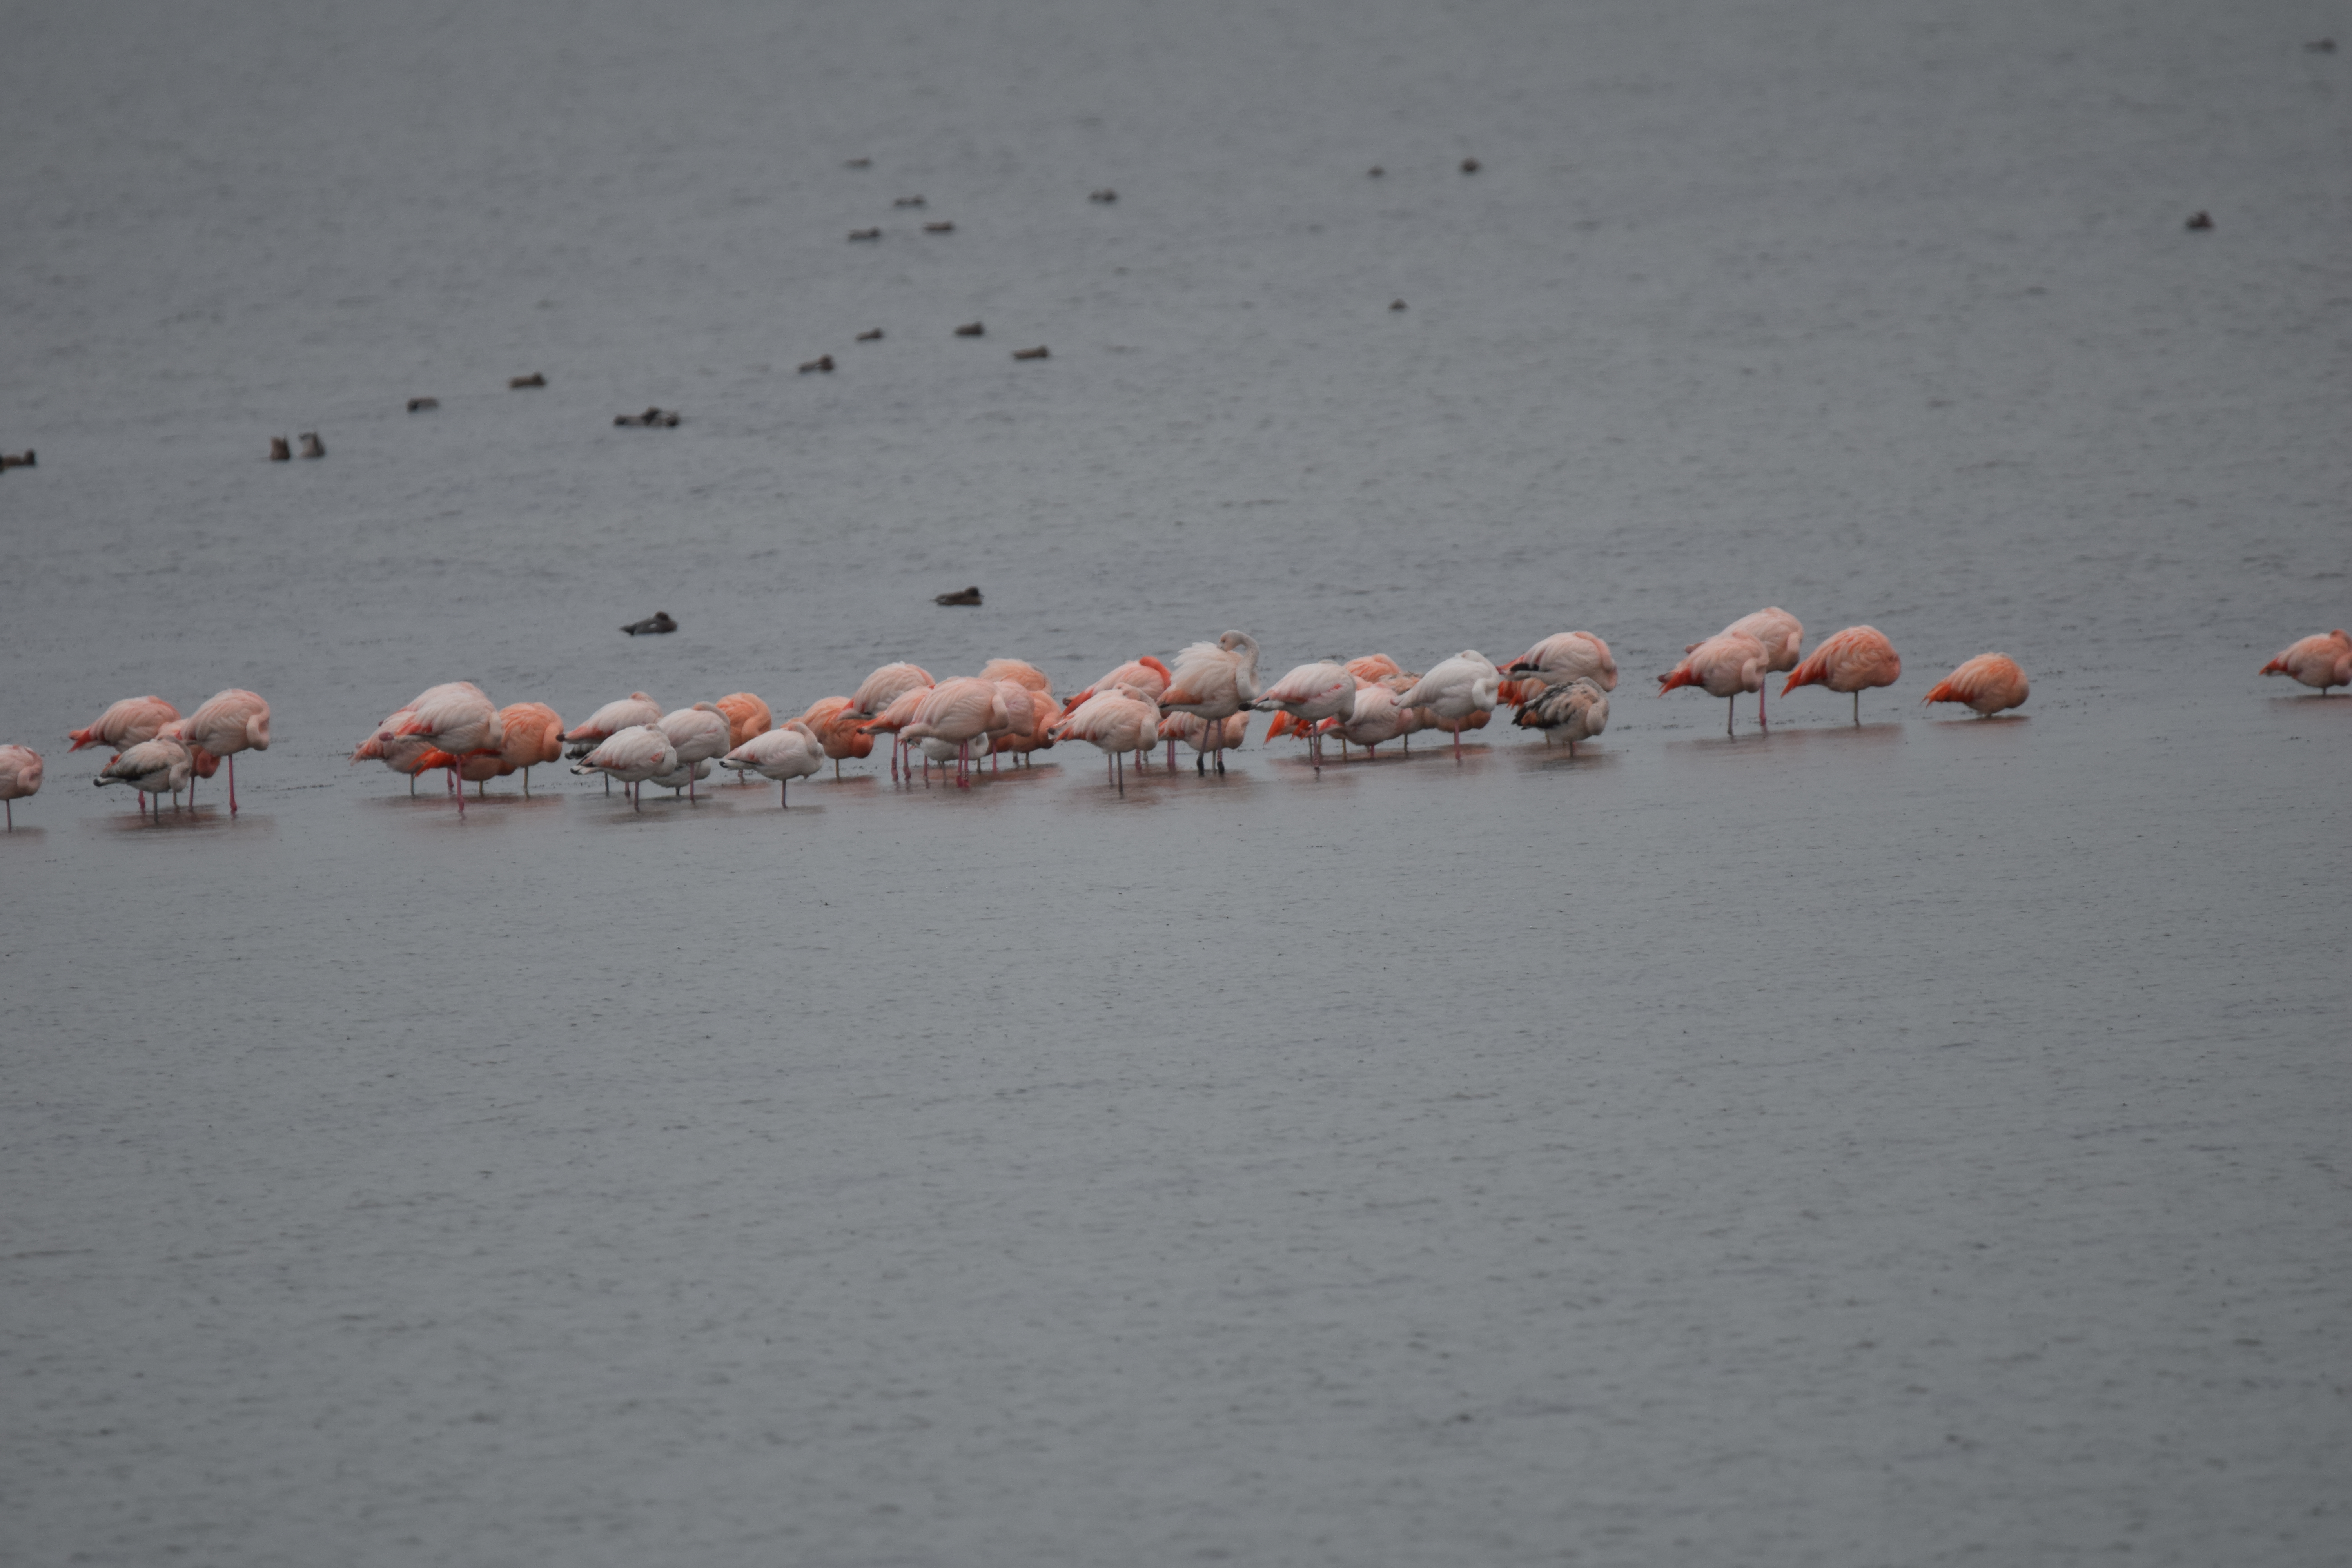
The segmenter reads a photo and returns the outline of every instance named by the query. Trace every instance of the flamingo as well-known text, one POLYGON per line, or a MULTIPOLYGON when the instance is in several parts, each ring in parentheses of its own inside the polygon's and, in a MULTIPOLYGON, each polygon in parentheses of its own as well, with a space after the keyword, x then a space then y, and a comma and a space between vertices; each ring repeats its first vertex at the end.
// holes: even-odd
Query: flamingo
MULTIPOLYGON (((379 731, 379 739, 418 737, 429 740, 437 750, 457 760, 475 753, 500 754, 505 733, 499 711, 478 688, 464 681, 431 689, 394 724, 388 725, 389 734, 379 731)), ((457 791, 461 817, 466 805, 461 786, 457 791)), ((457 769, 450 763, 443 763, 449 770, 452 784, 457 784, 457 769)))
MULTIPOLYGON (((1792 616, 1776 606, 1759 610, 1733 622, 1724 629, 1725 634, 1744 634, 1756 639, 1767 653, 1766 673, 1791 670, 1798 662, 1802 637, 1802 625, 1792 616)), ((1765 688, 1758 685, 1759 727, 1769 728, 1765 711, 1765 688)), ((1685 653, 1693 651, 1698 645, 1686 647, 1685 653)))
POLYGON ((1580 630, 1552 635, 1539 641, 1523 656, 1504 668, 1503 673, 1509 679, 1498 692, 1502 701, 1524 704, 1531 701, 1545 687, 1562 686, 1579 679, 1590 679, 1604 692, 1615 690, 1619 669, 1607 644, 1595 634, 1580 630))
POLYGON ((740 773, 753 771, 780 783, 780 807, 788 807, 788 784, 791 779, 811 776, 819 770, 826 753, 823 737, 806 720, 796 718, 741 743, 719 760, 719 765, 740 773))
MULTIPOLYGON (((992 723, 987 732, 992 772, 997 771, 996 756, 1012 750, 1017 760, 1023 751, 1034 749, 1034 738, 1042 733, 1043 720, 1058 717, 1059 710, 1044 689, 1034 689, 1012 678, 992 679, 984 675, 979 679, 992 682, 1003 704, 1003 723, 992 723)), ((991 662, 991 668, 1017 661, 996 660, 991 662)))
POLYGON ((1784 696, 1799 687, 1820 684, 1835 692, 1853 695, 1853 724, 1859 725, 1859 694, 1862 689, 1893 685, 1901 674, 1901 660, 1890 641, 1874 627, 1865 625, 1845 628, 1822 640, 1790 673, 1783 688, 1784 696))
MULTIPOLYGON (((1222 720, 1251 705, 1261 692, 1257 677, 1258 644, 1248 633, 1228 629, 1215 644, 1195 643, 1180 651, 1169 685, 1160 696, 1158 705, 1164 710, 1186 712, 1205 720, 1222 720)), ((1224 773, 1222 746, 1196 759, 1196 772, 1205 773, 1211 754, 1215 756, 1217 773, 1224 773)), ((1173 740, 1170 741, 1170 768, 1173 769, 1173 740)), ((1221 741, 1221 730, 1208 736, 1213 742, 1221 741)))
POLYGON ((1157 738, 1162 741, 1180 741, 1190 745, 1197 752, 1236 748, 1244 742, 1251 713, 1247 710, 1219 721, 1202 720, 1188 713, 1177 712, 1164 714, 1157 729, 1157 738))
POLYGON ((680 759, 674 768, 647 781, 658 786, 671 788, 675 794, 691 789, 697 782, 711 775, 714 759, 702 758, 690 761, 680 759))
POLYGON ((1660 678, 1660 696, 1678 688, 1695 686, 1727 700, 1727 735, 1735 735, 1733 710, 1738 693, 1759 690, 1769 656, 1760 641, 1746 633, 1724 632, 1690 647, 1683 659, 1667 674, 1660 678))
POLYGON ((1080 740, 1106 752, 1108 772, 1124 795, 1124 760, 1127 752, 1149 751, 1158 741, 1161 713, 1159 704, 1146 691, 1132 685, 1122 684, 1097 692, 1062 717, 1053 727, 1053 738, 1080 740))
POLYGON ((1034 666, 1017 658, 995 658, 987 662, 979 672, 978 679, 992 681, 1012 680, 1036 694, 1050 694, 1051 680, 1034 666))
POLYGON ((635 787, 646 781, 671 772, 677 764, 677 752, 663 731, 652 725, 638 725, 620 731, 591 750, 587 755, 574 763, 573 773, 597 772, 625 783, 635 809, 643 810, 635 787))
POLYGON ((1365 749, 1369 759, 1376 761, 1376 745, 1404 736, 1418 721, 1418 710, 1399 706, 1396 692, 1376 680, 1358 687, 1349 715, 1327 717, 1318 724, 1318 739, 1321 732, 1337 732, 1344 746, 1351 742, 1365 749))
POLYGON ((544 702, 528 701, 510 705, 501 710, 499 716, 504 731, 499 752, 499 777, 521 771, 525 795, 529 794, 530 768, 552 763, 561 756, 563 727, 557 712, 544 702))
POLYGON ((874 744, 872 734, 862 728, 851 696, 836 696, 821 699, 798 717, 820 738, 825 756, 833 760, 835 775, 839 779, 841 759, 869 757, 874 744))
POLYGON ((957 786, 969 788, 971 742, 989 731, 1010 728, 1003 693, 994 683, 965 676, 940 683, 921 700, 913 721, 905 725, 899 733, 907 740, 934 739, 956 746, 957 786))
MULTIPOLYGON (((925 685, 909 688, 889 701, 879 713, 860 725, 858 732, 869 737, 877 731, 892 735, 892 776, 895 781, 903 776, 901 758, 909 739, 905 734, 906 726, 913 722, 924 700, 934 688, 925 685)), ((907 773, 913 772, 909 766, 903 769, 907 773)), ((928 770, 926 766, 925 780, 928 784, 928 770)))
POLYGON ((1294 668, 1272 686, 1265 689, 1253 706, 1259 710, 1279 710, 1293 721, 1291 727, 1307 734, 1312 765, 1318 773, 1323 761, 1319 731, 1314 728, 1326 719, 1349 720, 1355 711, 1359 679, 1345 665, 1330 661, 1318 661, 1294 668))
POLYGON ((2265 676, 2287 675, 2301 684, 2318 689, 2324 699, 2332 686, 2352 686, 2352 637, 2341 628, 2322 636, 2316 635, 2302 638, 2277 655, 2259 672, 2265 676))
MULTIPOLYGON (((728 716, 714 703, 699 702, 663 716, 657 726, 673 745, 677 768, 691 770, 696 763, 711 761, 730 749, 731 726, 728 716)), ((691 773, 681 786, 656 779, 666 787, 688 789, 689 799, 698 798, 691 790, 695 781, 709 774, 709 768, 691 773)))
MULTIPOLYGON (((928 671, 912 663, 899 662, 878 667, 857 687, 851 699, 851 711, 863 718, 879 718, 909 690, 929 688, 937 684, 928 671)), ((901 756, 904 738, 894 725, 891 771, 894 780, 901 776, 901 756)))
MULTIPOLYGON (((646 694, 641 691, 597 709, 585 722, 564 734, 562 739, 574 748, 569 754, 575 760, 584 757, 606 740, 626 729, 659 723, 665 710, 646 694)), ((612 775, 606 775, 605 788, 608 794, 612 775)))
POLYGON ((1054 743, 1051 734, 1052 727, 1063 715, 1064 708, 1048 691, 1033 689, 1026 692, 1028 716, 1025 725, 1019 725, 994 739, 992 747, 993 752, 1009 752, 1014 754, 1017 762, 1025 760, 1034 767, 1034 752, 1050 748, 1054 743))
MULTIPOLYGON (((1121 685, 1129 685, 1158 701, 1172 679, 1172 672, 1159 659, 1147 654, 1113 668, 1090 685, 1069 698, 1063 705, 1064 714, 1071 713, 1099 691, 1110 690, 1121 685)), ((1148 753, 1139 753, 1137 760, 1139 768, 1148 761, 1148 753)), ((1172 743, 1169 752, 1169 764, 1172 771, 1174 752, 1172 743)))
POLYGON ((1454 759, 1460 761, 1460 733, 1463 729, 1480 727, 1499 700, 1500 675, 1493 662, 1473 648, 1441 661, 1397 697, 1399 707, 1427 709, 1439 728, 1451 728, 1454 759))
POLYGON ((2023 704, 2029 694, 2028 679, 2020 666, 2006 654, 1995 652, 1979 655, 1959 666, 1921 699, 1923 703, 1948 701, 1966 704, 1982 717, 2023 704))
POLYGON ((175 736, 166 733, 130 747, 111 760, 92 782, 99 786, 120 784, 132 787, 142 797, 169 792, 173 797, 176 811, 178 791, 186 785, 194 767, 192 750, 175 736))
POLYGON ((152 738, 165 725, 182 717, 175 707, 157 695, 122 699, 110 705, 98 719, 83 729, 69 731, 70 750, 78 751, 92 745, 102 745, 116 752, 152 738))
POLYGON ((1541 730, 1548 748, 1556 735, 1566 737, 1570 756, 1574 757, 1576 742, 1598 735, 1605 729, 1609 714, 1609 700, 1602 688, 1593 679, 1580 676, 1563 684, 1549 685, 1518 707, 1513 721, 1518 726, 1541 730))
POLYGON ((43 782, 44 765, 42 757, 31 749, 20 744, 0 745, 0 803, 5 803, 7 830, 13 831, 13 800, 28 797, 37 793, 43 782))
POLYGON ((435 764, 428 764, 423 760, 436 750, 430 740, 414 736, 401 737, 396 731, 419 704, 451 691, 469 691, 480 696, 479 689, 466 681, 433 687, 386 716, 351 753, 350 763, 364 760, 382 760, 390 769, 409 778, 410 793, 414 795, 415 776, 435 764))
POLYGON ((425 742, 428 748, 415 760, 415 771, 446 770, 457 782, 461 792, 463 782, 477 784, 478 795, 484 794, 487 781, 502 775, 500 752, 493 751, 481 751, 461 754, 442 750, 425 742))
MULTIPOLYGON (((226 762, 229 773, 229 800, 233 816, 238 810, 235 788, 235 753, 246 750, 266 751, 270 743, 270 711, 267 701, 248 689, 228 689, 215 694, 180 721, 185 742, 193 750, 226 762)), ((207 777, 211 770, 200 769, 207 777)))
POLYGON ((748 692, 737 692, 719 698, 714 706, 729 720, 730 747, 739 746, 755 735, 766 732, 774 727, 774 719, 769 705, 754 694, 748 692))

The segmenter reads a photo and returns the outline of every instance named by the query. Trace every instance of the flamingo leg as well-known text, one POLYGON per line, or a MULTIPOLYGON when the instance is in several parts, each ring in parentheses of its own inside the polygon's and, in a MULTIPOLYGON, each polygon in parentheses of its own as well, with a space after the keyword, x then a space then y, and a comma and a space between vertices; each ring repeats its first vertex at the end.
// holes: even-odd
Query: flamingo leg
POLYGON ((235 789, 235 771, 234 753, 227 758, 229 779, 229 800, 233 816, 238 810, 235 789))
POLYGON ((1769 728, 1769 722, 1766 712, 1766 687, 1760 684, 1758 689, 1759 704, 1759 728, 1769 728))
POLYGON ((1734 724, 1736 717, 1736 696, 1727 699, 1727 736, 1737 738, 1734 724))
POLYGON ((788 780, 780 780, 780 808, 788 808, 788 780))
POLYGON ((1123 796, 1124 792, 1123 773, 1124 752, 1114 753, 1114 765, 1117 777, 1117 785, 1118 793, 1123 796))
POLYGON ((1859 689, 1853 694, 1853 720, 1854 727, 1859 727, 1859 689))
POLYGON ((465 798, 462 792, 462 784, 458 781, 456 769, 453 767, 447 770, 451 793, 456 795, 462 820, 465 813, 465 798))
POLYGON ((1458 763, 1461 758, 1460 729, 1456 727, 1453 732, 1453 747, 1454 758, 1458 763))

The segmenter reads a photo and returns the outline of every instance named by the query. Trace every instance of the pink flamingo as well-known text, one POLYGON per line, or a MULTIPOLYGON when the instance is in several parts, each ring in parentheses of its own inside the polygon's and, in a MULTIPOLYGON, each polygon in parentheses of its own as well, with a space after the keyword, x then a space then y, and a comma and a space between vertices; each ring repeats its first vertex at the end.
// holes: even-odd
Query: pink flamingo
POLYGON ((0 745, 0 803, 5 803, 7 830, 13 831, 13 800, 32 796, 41 788, 44 773, 43 758, 30 748, 18 744, 0 745))
POLYGON ((719 698, 714 706, 729 720, 730 747, 739 746, 754 736, 764 733, 776 726, 771 707, 753 693, 737 692, 719 698))
POLYGON ((678 765, 676 750, 661 730, 647 724, 624 729, 598 744, 572 766, 574 774, 598 772, 623 782, 635 810, 642 811, 637 787, 646 781, 670 773, 678 765))
POLYGON ((122 699, 111 704, 89 726, 68 732, 72 752, 100 744, 116 752, 153 737, 164 726, 182 717, 175 707, 157 695, 122 699))
POLYGON ((462 816, 466 801, 458 783, 456 763, 478 752, 498 758, 504 743, 504 726, 499 711, 478 688, 464 681, 433 689, 422 696, 399 722, 389 726, 389 737, 380 731, 379 739, 422 738, 431 741, 436 750, 449 755, 453 761, 438 764, 448 769, 462 816))
POLYGON ((1580 630, 1557 634, 1542 640, 1501 671, 1508 679, 1497 692, 1502 702, 1525 704, 1545 687, 1565 685, 1578 679, 1590 679, 1604 692, 1615 690, 1619 670, 1607 644, 1595 634, 1580 630))
MULTIPOLYGON (((1252 705, 1261 694, 1257 668, 1260 649, 1255 639, 1244 631, 1228 630, 1214 643, 1195 643, 1180 651, 1171 681, 1157 700, 1161 710, 1186 712, 1205 720, 1222 720, 1252 705)), ((1220 775, 1224 772, 1222 745, 1196 758, 1196 772, 1205 773, 1213 754, 1220 775)), ((1169 767, 1173 771, 1174 742, 1169 741, 1169 767)), ((1222 729, 1208 734, 1213 743, 1222 741, 1222 729)))
POLYGON ((1500 674, 1494 663, 1475 649, 1468 649, 1440 662, 1397 697, 1399 707, 1426 709, 1438 727, 1451 730, 1454 759, 1461 760, 1460 735, 1463 729, 1482 727, 1499 700, 1500 674))
POLYGON ((186 785, 194 770, 194 757, 190 748, 168 730, 153 738, 123 750, 92 781, 99 786, 120 784, 131 786, 144 803, 146 796, 170 792, 178 809, 178 791, 186 785))
MULTIPOLYGON (((1323 761, 1319 726, 1327 719, 1349 720, 1355 711, 1360 679, 1344 665, 1331 661, 1319 661, 1296 667, 1262 693, 1254 707, 1259 710, 1276 710, 1292 721, 1288 728, 1303 731, 1307 738, 1311 765, 1318 773, 1323 761)), ((1271 742, 1276 731, 1270 724, 1267 740, 1271 742)))
MULTIPOLYGON (((1121 685, 1130 686, 1157 701, 1172 680, 1172 672, 1159 658, 1147 655, 1117 667, 1063 702, 1064 714, 1071 713, 1098 692, 1111 690, 1121 685)), ((1168 765, 1172 770, 1174 763, 1174 746, 1169 746, 1168 765)), ((1139 768, 1148 762, 1148 750, 1136 758, 1139 768)))
POLYGON ((969 788, 971 742, 987 731, 1010 728, 1003 694, 994 683, 966 676, 940 683, 921 700, 913 721, 899 731, 906 740, 935 739, 956 747, 956 781, 958 787, 969 788))
MULTIPOLYGON (((910 690, 927 689, 937 684, 928 671, 912 663, 898 662, 881 666, 868 675, 851 696, 851 711, 865 719, 879 719, 910 690)), ((886 727, 892 735, 891 775, 895 781, 902 776, 905 739, 898 725, 886 727)), ((878 724, 871 729, 886 729, 878 724)))
POLYGON ((855 710, 854 699, 845 695, 820 699, 798 717, 819 737, 825 756, 833 761, 835 778, 839 779, 841 760, 869 757, 875 744, 872 734, 865 731, 855 710))
POLYGON ((1712 695, 1727 699, 1727 735, 1735 735, 1736 696, 1741 692, 1760 690, 1769 655, 1757 637, 1742 633, 1727 631, 1691 646, 1681 661, 1667 674, 1660 678, 1660 696, 1682 687, 1698 687, 1712 695))
POLYGON ((2324 699, 2332 686, 2352 686, 2352 636, 2339 628, 2329 633, 2304 637, 2278 654, 2260 671, 2263 676, 2286 675, 2301 684, 2317 689, 2324 699))
POLYGON ((1368 760, 1377 762, 1377 745, 1403 737, 1418 721, 1418 710, 1399 706, 1396 691, 1376 680, 1360 685, 1349 713, 1344 717, 1334 715, 1321 720, 1318 725, 1318 740, 1321 733, 1337 733, 1343 744, 1343 761, 1349 742, 1365 749, 1368 760))
MULTIPOLYGON (((215 694, 180 721, 184 738, 193 751, 226 762, 229 774, 229 799, 233 816, 238 810, 235 787, 235 753, 245 750, 266 751, 270 743, 270 712, 268 703, 257 694, 241 689, 228 689, 215 694)), ((198 773, 208 776, 210 772, 198 760, 198 773)))
POLYGON ((499 712, 503 732, 499 754, 499 774, 502 777, 519 771, 522 773, 524 794, 529 795, 530 768, 552 763, 561 756, 563 727, 556 710, 543 702, 530 701, 509 705, 499 712))
POLYGON ((1122 795, 1124 792, 1124 760, 1127 752, 1149 751, 1158 741, 1162 712, 1150 695, 1134 686, 1122 684, 1097 692, 1065 715, 1052 727, 1054 738, 1083 741, 1106 752, 1108 773, 1122 795))
MULTIPOLYGON (((1791 670, 1799 660, 1802 637, 1802 625, 1786 611, 1775 606, 1754 612, 1733 622, 1724 629, 1725 634, 1743 634, 1754 638, 1765 649, 1766 657, 1765 673, 1791 670)), ((1759 727, 1769 728, 1765 709, 1765 688, 1761 683, 1755 689, 1759 697, 1759 727)), ((1691 652, 1699 645, 1691 645, 1685 652, 1691 652)))
MULTIPOLYGON (((641 691, 598 708, 585 722, 566 733, 562 739, 574 749, 569 753, 576 760, 583 757, 610 737, 633 727, 658 724, 665 710, 646 694, 641 691)), ((608 795, 612 775, 606 775, 605 789, 608 795)))
POLYGON ((788 807, 788 785, 791 779, 809 776, 818 772, 824 758, 824 745, 817 731, 803 720, 795 718, 774 729, 751 738, 719 760, 719 765, 740 773, 751 770, 780 784, 780 807, 788 807))
POLYGON ((2030 694, 2027 678, 2020 666, 2005 653, 1982 653, 1962 664, 1922 699, 1922 703, 1948 701, 1966 704, 1982 717, 2021 705, 2030 694))
MULTIPOLYGON (((676 752, 677 768, 692 770, 696 764, 711 761, 730 751, 731 731, 729 717, 713 703, 699 702, 663 716, 657 727, 670 742, 676 752)), ((686 783, 689 799, 698 798, 694 790, 694 781, 708 774, 708 768, 690 773, 686 783)))
POLYGON ((1854 725, 1859 725, 1859 694, 1862 689, 1893 685, 1901 674, 1901 661, 1890 640, 1873 626, 1865 625, 1845 628, 1822 640, 1790 673, 1783 688, 1784 696, 1801 687, 1820 684, 1835 692, 1853 694, 1854 725))
POLYGON ((1609 715, 1609 699, 1601 688, 1594 679, 1580 676, 1563 683, 1546 685, 1519 705, 1513 721, 1516 726, 1540 730, 1548 749, 1556 737, 1566 739, 1571 759, 1578 741, 1595 737, 1605 730, 1609 715))

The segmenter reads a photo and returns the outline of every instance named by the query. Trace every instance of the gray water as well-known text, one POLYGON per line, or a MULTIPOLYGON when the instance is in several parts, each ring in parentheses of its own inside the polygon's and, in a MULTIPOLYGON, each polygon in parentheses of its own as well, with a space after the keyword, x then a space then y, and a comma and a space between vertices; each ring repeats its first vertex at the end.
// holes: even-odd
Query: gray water
POLYGON ((2352 14, 2308 4, 967 4, 15 6, 0 30, 0 447, 40 456, 0 480, 0 739, 39 745, 50 780, 0 841, 0 1557, 25 1563, 2335 1563, 2352 1555, 2344 793, 2352 705, 2254 675, 2290 639, 2347 623, 2352 71, 2352 14), (1574 626, 1609 637, 1625 670, 1609 734, 1571 763, 1506 728, 1315 776, 1282 748, 1109 791, 1087 748, 956 791, 894 788, 877 759, 801 786, 625 804, 560 772, 456 811, 346 751, 422 686, 459 677, 578 718, 635 687, 675 706, 748 687, 789 711, 900 657, 949 675, 1012 654, 1076 685, 1232 626, 1261 637, 1270 674, 1322 655, 1509 653, 1574 626), (1651 689, 1684 645, 1761 604, 1889 632, 1906 674, 1862 707, 1813 689, 1726 740, 1722 703, 1651 689), (58 738, 123 694, 194 700, 235 684, 271 699, 278 740, 181 815, 142 823, 58 738), (2033 678, 2022 715, 1984 722, 1916 701, 1945 669, 1995 647, 2033 678), (317 428, 327 460, 269 464, 267 438, 317 428), (685 413, 672 432, 610 426, 651 402, 685 413), (613 628, 660 607, 685 629, 634 641, 613 628))

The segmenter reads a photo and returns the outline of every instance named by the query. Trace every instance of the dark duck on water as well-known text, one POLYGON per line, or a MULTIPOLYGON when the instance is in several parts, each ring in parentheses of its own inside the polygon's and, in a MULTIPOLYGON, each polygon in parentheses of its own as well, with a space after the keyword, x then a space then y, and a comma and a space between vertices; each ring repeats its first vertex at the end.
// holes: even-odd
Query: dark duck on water
POLYGON ((622 630, 632 636, 672 633, 677 629, 677 623, 666 612, 657 611, 654 616, 623 626, 622 630))

